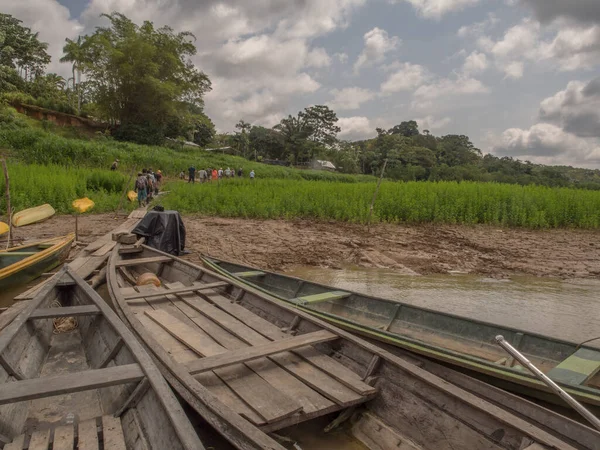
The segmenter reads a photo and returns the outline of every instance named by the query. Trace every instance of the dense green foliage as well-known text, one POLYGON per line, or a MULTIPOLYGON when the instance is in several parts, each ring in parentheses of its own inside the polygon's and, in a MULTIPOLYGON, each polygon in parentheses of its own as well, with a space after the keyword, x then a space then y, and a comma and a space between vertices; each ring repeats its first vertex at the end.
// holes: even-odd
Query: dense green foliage
MULTIPOLYGON (((600 228, 600 192, 548 187, 465 182, 418 182, 396 183, 386 182, 381 185, 373 216, 373 222, 477 224, 488 224, 537 228, 571 227, 600 228)), ((226 180, 222 182, 193 186, 183 183, 173 183, 169 185, 170 194, 162 200, 166 207, 189 213, 199 212, 204 214, 231 217, 262 218, 304 218, 365 223, 376 183, 358 183, 352 184, 282 180, 226 180)))
MULTIPOLYGON (((8 168, 10 176, 12 208, 17 211, 47 203, 51 204, 58 213, 72 213, 72 201, 78 198, 89 197, 96 203, 93 212, 104 212, 116 210, 127 179, 124 174, 103 170, 69 168, 53 165, 28 165, 17 163, 9 163, 8 168)), ((0 210, 6 211, 5 196, 0 197, 0 210)), ((133 205, 124 202, 123 208, 133 209, 133 205)), ((5 186, 3 178, 0 182, 0 189, 4 192, 5 186)))
POLYGON ((148 146, 116 141, 99 137, 95 140, 66 138, 45 130, 26 127, 0 125, 0 148, 10 149, 12 158, 28 164, 52 164, 73 167, 109 168, 114 159, 120 159, 122 170, 127 171, 148 167, 165 172, 167 176, 174 177, 182 170, 187 173, 187 168, 193 165, 197 168, 238 168, 242 167, 246 177, 253 168, 259 178, 270 178, 324 180, 347 182, 354 182, 374 180, 372 176, 358 176, 311 170, 298 170, 285 167, 271 166, 247 160, 243 158, 219 153, 191 151, 177 146, 172 147, 148 146))

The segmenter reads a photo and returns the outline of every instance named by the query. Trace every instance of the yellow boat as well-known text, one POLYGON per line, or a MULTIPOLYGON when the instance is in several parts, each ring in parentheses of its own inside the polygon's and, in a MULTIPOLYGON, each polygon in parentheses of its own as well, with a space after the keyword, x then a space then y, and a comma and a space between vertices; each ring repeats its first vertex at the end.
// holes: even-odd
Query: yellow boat
POLYGON ((69 235, 50 239, 42 240, 0 251, 0 289, 4 289, 21 284, 27 283, 37 278, 43 273, 48 272, 64 262, 68 255, 74 238, 74 233, 69 235))
POLYGON ((2 235, 8 232, 9 230, 9 226, 7 223, 1 222, 0 223, 0 235, 2 235))
POLYGON ((55 210, 50 204, 45 204, 40 206, 32 208, 27 209, 19 212, 13 215, 12 220, 13 225, 16 227, 24 226, 30 224, 42 221, 49 218, 55 214, 55 210))

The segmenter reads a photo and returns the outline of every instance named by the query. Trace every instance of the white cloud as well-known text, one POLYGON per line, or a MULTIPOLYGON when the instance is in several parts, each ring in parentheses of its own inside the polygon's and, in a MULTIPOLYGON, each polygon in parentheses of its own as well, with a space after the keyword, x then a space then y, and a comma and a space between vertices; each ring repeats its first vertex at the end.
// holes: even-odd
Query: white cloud
POLYGON ((432 83, 420 86, 415 92, 414 95, 417 99, 426 100, 433 100, 440 99, 444 97, 453 96, 475 94, 481 94, 489 92, 489 88, 484 85, 481 81, 470 77, 458 76, 456 79, 444 78, 437 80, 432 83))
POLYGON ((356 116, 352 117, 340 117, 337 124, 341 128, 341 132, 337 135, 341 138, 350 140, 363 139, 372 137, 376 134, 375 130, 376 126, 374 126, 369 118, 362 116, 356 116))
POLYGON ((502 68, 505 74, 505 78, 515 79, 519 79, 523 77, 524 71, 524 63, 520 61, 512 61, 506 63, 502 68))
POLYGON ((443 128, 450 124, 452 121, 449 117, 437 118, 432 115, 427 116, 422 118, 415 119, 421 131, 426 130, 430 131, 443 128))
POLYGON ((333 89, 330 93, 335 97, 326 104, 334 110, 351 110, 358 109, 361 105, 363 103, 374 98, 376 93, 366 89, 355 87, 350 87, 339 90, 340 89, 333 89))
POLYGON ((507 130, 502 134, 500 142, 493 148, 493 152, 501 155, 514 156, 536 162, 546 164, 589 165, 600 163, 600 141, 593 139, 583 139, 569 133, 554 125, 545 123, 539 123, 528 129, 512 128, 507 130))
POLYGON ((361 68, 367 64, 375 64, 384 60, 386 54, 395 49, 401 41, 396 36, 389 37, 388 32, 376 27, 364 34, 364 48, 360 54, 354 66, 354 70, 358 72, 361 68))
POLYGON ((387 80, 381 84, 381 92, 386 94, 414 89, 420 86, 428 80, 431 76, 425 67, 415 64, 406 63, 401 64, 401 68, 389 76, 387 80))
POLYGON ((481 73, 485 71, 489 66, 487 56, 483 53, 474 51, 466 57, 462 68, 462 72, 466 75, 476 75, 481 73))
MULTIPOLYGON (((469 6, 473 6, 479 3, 479 0, 404 0, 412 5, 420 15, 426 18, 439 20, 443 16, 448 13, 462 10, 469 6)), ((390 0, 390 3, 398 3, 403 0, 390 0)))
POLYGON ((559 126, 567 132, 574 134, 580 137, 593 137, 600 138, 600 76, 587 83, 579 81, 572 81, 568 83, 567 88, 546 99, 541 102, 539 113, 540 120, 554 124, 559 126))
POLYGON ((552 41, 541 44, 540 49, 541 58, 558 60, 560 63, 559 70, 564 71, 572 71, 582 69, 590 69, 600 64, 600 25, 593 25, 586 28, 578 26, 568 27, 560 29, 552 41))
POLYGON ((486 32, 494 27, 499 23, 499 20, 494 13, 489 13, 487 19, 468 25, 463 26, 458 30, 457 35, 462 38, 467 38, 478 37, 483 36, 486 32))
POLYGON ((345 64, 348 60, 348 56, 347 54, 343 52, 338 52, 340 53, 335 53, 334 56, 340 63, 345 64))
POLYGON ((531 19, 525 19, 520 23, 509 28, 500 39, 494 40, 488 36, 482 35, 477 40, 478 47, 492 57, 497 68, 505 73, 506 78, 518 79, 523 76, 526 62, 546 62, 551 70, 566 71, 573 71, 583 69, 591 69, 600 65, 600 25, 587 25, 583 26, 563 21, 558 21, 547 27, 542 27, 540 23, 531 19))
POLYGON ((306 62, 306 66, 309 67, 321 68, 331 66, 331 59, 324 48, 315 48, 309 52, 307 56, 306 62))

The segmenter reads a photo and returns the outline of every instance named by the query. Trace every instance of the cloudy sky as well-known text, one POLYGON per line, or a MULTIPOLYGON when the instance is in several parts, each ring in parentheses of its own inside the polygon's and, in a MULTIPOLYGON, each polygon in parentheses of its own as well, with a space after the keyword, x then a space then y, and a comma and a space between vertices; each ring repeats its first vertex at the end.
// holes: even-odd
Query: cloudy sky
POLYGON ((58 62, 65 37, 88 33, 101 23, 100 13, 119 11, 136 21, 149 20, 196 34, 198 51, 195 63, 211 77, 214 90, 206 97, 206 110, 221 131, 231 131, 238 120, 269 126, 311 104, 328 104, 337 112, 344 139, 373 137, 376 127, 388 128, 404 120, 416 119, 422 127, 437 135, 449 133, 468 134, 483 151, 539 162, 600 168, 600 0, 0 0, 0 11, 19 17, 49 43, 53 61, 49 70, 68 75, 69 67, 58 62))

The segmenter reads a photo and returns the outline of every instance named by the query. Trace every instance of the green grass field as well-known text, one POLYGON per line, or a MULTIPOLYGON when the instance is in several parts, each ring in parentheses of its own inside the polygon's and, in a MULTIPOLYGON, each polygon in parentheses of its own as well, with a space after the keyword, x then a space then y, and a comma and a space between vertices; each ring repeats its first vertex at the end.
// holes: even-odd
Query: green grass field
MULTIPOLYGON (((372 222, 408 223, 492 224, 496 225, 533 228, 550 228, 567 227, 600 228, 600 192, 560 188, 464 182, 415 182, 403 183, 383 182, 375 206, 372 222)), ((170 194, 162 200, 165 207, 185 213, 199 213, 219 216, 273 219, 278 218, 305 218, 363 223, 367 221, 369 207, 376 183, 334 183, 318 181, 276 180, 257 180, 253 182, 249 180, 228 180, 218 183, 190 185, 186 183, 171 183, 168 187, 170 194)))
MULTIPOLYGON (((163 189, 172 192, 161 200, 165 207, 187 213, 197 213, 230 217, 267 218, 307 218, 365 223, 376 182, 375 177, 349 175, 265 165, 238 157, 191 150, 144 146, 104 139, 71 139, 40 128, 0 126, 0 146, 9 157, 12 203, 16 211, 49 202, 59 213, 72 213, 71 202, 75 199, 87 196, 96 202, 94 212, 113 211, 133 170, 149 167, 160 169, 169 176, 163 189), (188 185, 177 180, 177 173, 193 164, 198 168, 243 167, 246 178, 230 180, 206 185, 188 185), (107 169, 116 157, 122 161, 118 172, 112 172, 107 169), (256 170, 257 178, 254 182, 246 179, 251 169, 256 170)), ((407 223, 491 224, 495 225, 534 228, 556 228, 563 227, 600 228, 600 192, 577 189, 467 182, 384 182, 375 205, 373 222, 407 223)), ((6 211, 4 196, 0 196, 0 211, 6 211)), ((124 201, 125 208, 132 209, 135 205, 124 201)), ((2 179, 0 189, 5 189, 2 179)), ((133 189, 133 181, 127 188, 133 189)))
MULTIPOLYGON (((47 165, 8 163, 11 192, 11 202, 14 212, 46 203, 51 204, 58 213, 69 213, 73 212, 71 204, 76 198, 89 197, 96 203, 92 212, 104 212, 113 211, 117 209, 121 195, 127 181, 125 175, 105 170, 63 167, 56 165, 47 165)), ((0 208, 2 212, 6 211, 6 202, 5 195, 0 195, 0 208)), ((124 209, 133 209, 133 205, 126 201, 122 203, 124 209)), ((2 176, 0 182, 1 193, 5 192, 5 183, 2 176)))

